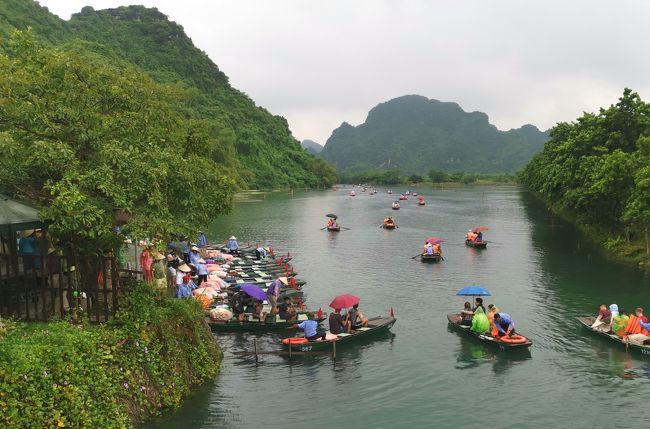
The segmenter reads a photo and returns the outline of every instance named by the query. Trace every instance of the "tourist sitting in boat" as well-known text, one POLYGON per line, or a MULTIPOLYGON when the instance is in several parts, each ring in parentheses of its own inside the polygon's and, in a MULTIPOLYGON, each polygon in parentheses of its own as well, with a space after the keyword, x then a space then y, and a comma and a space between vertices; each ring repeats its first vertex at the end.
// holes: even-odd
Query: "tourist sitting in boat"
POLYGON ((618 315, 612 317, 611 329, 615 334, 621 338, 625 337, 627 325, 629 321, 629 317, 625 310, 621 309, 618 315))
POLYGON ((233 255, 239 256, 239 246, 236 240, 236 236, 231 236, 228 241, 226 245, 227 249, 228 249, 230 254, 233 255))
POLYGON ((484 314, 487 314, 485 307, 483 305, 483 299, 479 297, 478 296, 475 300, 475 307, 471 310, 474 312, 475 312, 480 308, 484 314))
POLYGON ((643 308, 639 307, 638 306, 635 310, 635 315, 644 323, 648 323, 648 318, 644 315, 644 311, 643 308))
POLYGON ((491 325, 489 320, 487 316, 483 310, 482 306, 476 308, 476 310, 472 319, 470 330, 479 334, 484 334, 490 331, 490 327, 491 325))
POLYGON ((364 316, 358 309, 359 304, 355 304, 348 312, 347 316, 347 320, 350 323, 351 329, 358 329, 362 327, 367 327, 369 322, 364 316))
POLYGON ((497 334, 499 337, 506 336, 506 335, 511 336, 515 334, 515 330, 513 321, 509 314, 505 313, 494 313, 494 323, 497 329, 497 334))
POLYGON ((391 226, 391 227, 395 225, 394 219, 390 216, 384 219, 384 225, 387 226, 391 226))
POLYGON ((345 320, 341 314, 341 309, 335 309, 335 311, 330 314, 329 319, 329 324, 330 332, 333 334, 349 333, 351 328, 350 327, 351 325, 349 320, 345 320))
POLYGON ((291 322, 295 321, 296 315, 296 310, 292 307, 291 299, 286 295, 282 304, 278 305, 278 314, 280 318, 286 321, 291 322))
POLYGON ((489 304, 488 306, 488 310, 487 317, 490 324, 490 334, 493 338, 494 337, 498 336, 498 331, 494 322, 494 315, 499 312, 498 308, 494 305, 493 304, 489 304))
POLYGON ((476 235, 475 239, 474 237, 474 242, 482 242, 483 235, 482 232, 479 231, 476 235))
MULTIPOLYGON (((644 322, 636 313, 629 316, 629 320, 625 329, 626 339, 631 343, 640 345, 645 344, 646 341, 650 340, 650 323, 644 322)), ((641 314, 643 317, 643 310, 639 308, 641 314)))
POLYGON ((472 320, 474 313, 472 310, 470 302, 466 302, 465 301, 463 310, 461 312, 461 320, 460 324, 464 326, 471 326, 472 324, 472 320))
POLYGON ((441 244, 439 243, 432 245, 433 253, 433 254, 437 255, 441 255, 441 244))
POLYGON ((466 240, 471 241, 475 241, 477 234, 471 230, 470 229, 466 235, 466 240))
POLYGON ((263 304, 260 300, 256 300, 253 306, 252 313, 252 318, 255 319, 259 320, 260 322, 264 323, 267 316, 267 312, 263 311, 263 304))
POLYGON ((319 325, 317 321, 313 320, 313 314, 309 313, 308 315, 308 319, 304 321, 299 324, 294 324, 293 327, 299 329, 303 330, 305 338, 311 341, 314 341, 318 339, 325 340, 326 338, 326 331, 319 329, 319 325))
POLYGON ((610 326, 612 321, 612 312, 608 309, 606 304, 600 304, 598 315, 591 327, 593 329, 604 332, 608 332, 610 330, 610 326))

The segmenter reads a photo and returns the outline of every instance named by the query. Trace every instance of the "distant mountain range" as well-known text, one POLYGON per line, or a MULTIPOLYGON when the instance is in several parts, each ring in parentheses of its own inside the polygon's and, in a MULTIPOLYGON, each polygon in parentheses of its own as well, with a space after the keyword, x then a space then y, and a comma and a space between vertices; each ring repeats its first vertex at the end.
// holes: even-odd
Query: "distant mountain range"
POLYGON ((323 150, 323 146, 319 144, 312 140, 306 139, 301 142, 301 146, 309 153, 313 155, 317 155, 318 154, 323 150))
POLYGON ((461 171, 491 173, 498 172, 513 172, 522 168, 542 148, 549 135, 532 125, 525 125, 517 129, 502 132, 490 123, 486 114, 481 112, 466 112, 456 103, 440 101, 417 95, 405 95, 377 105, 368 114, 366 121, 361 125, 353 126, 346 122, 333 131, 320 155, 341 170, 357 170, 373 168, 398 168, 404 173, 424 173, 433 168, 446 171, 461 171))

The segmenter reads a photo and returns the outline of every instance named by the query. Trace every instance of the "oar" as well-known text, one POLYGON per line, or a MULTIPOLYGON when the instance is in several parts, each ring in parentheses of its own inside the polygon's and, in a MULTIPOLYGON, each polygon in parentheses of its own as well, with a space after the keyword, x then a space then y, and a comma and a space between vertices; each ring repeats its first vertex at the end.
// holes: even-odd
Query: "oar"
POLYGON ((322 227, 324 228, 320 228, 320 230, 324 230, 328 228, 326 227, 322 227))
POLYGON ((344 227, 341 226, 340 228, 347 230, 352 230, 350 228, 344 227))
POLYGON ((423 256, 421 255, 423 254, 418 254, 412 257, 411 258, 411 259, 415 259, 415 258, 423 256))

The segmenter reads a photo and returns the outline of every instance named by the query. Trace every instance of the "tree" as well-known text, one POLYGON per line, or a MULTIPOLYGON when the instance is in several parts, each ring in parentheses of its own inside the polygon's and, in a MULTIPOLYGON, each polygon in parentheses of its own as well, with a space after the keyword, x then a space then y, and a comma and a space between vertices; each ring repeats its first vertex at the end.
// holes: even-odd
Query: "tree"
POLYGON ((412 183, 419 183, 423 182, 424 178, 420 175, 416 174, 413 174, 409 176, 408 180, 412 183))
POLYGON ((443 171, 432 169, 431 169, 428 174, 428 175, 430 179, 433 183, 439 183, 446 182, 448 179, 448 174, 443 171))
POLYGON ((51 232, 86 253, 104 252, 112 248, 116 239, 112 231, 114 209, 121 209, 133 215, 123 232, 141 237, 181 230, 190 231, 205 225, 217 215, 229 211, 235 183, 221 173, 211 157, 218 152, 219 142, 209 137, 205 121, 189 119, 180 113, 185 93, 177 87, 158 84, 145 74, 130 66, 72 49, 41 48, 30 33, 16 32, 0 56, 0 149, 4 153, 0 163, 0 186, 3 191, 24 196, 43 205, 43 217, 52 221, 51 232))

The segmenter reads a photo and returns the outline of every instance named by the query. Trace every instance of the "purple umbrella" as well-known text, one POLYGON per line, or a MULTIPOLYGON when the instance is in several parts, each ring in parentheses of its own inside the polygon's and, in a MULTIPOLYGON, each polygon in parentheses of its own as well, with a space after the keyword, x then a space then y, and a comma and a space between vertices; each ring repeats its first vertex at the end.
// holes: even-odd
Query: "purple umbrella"
POLYGON ((267 299, 267 295, 259 286, 252 284, 243 284, 240 289, 251 297, 258 300, 263 301, 267 299))

